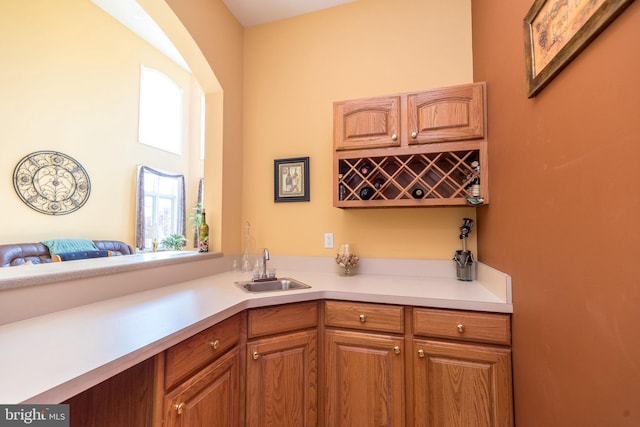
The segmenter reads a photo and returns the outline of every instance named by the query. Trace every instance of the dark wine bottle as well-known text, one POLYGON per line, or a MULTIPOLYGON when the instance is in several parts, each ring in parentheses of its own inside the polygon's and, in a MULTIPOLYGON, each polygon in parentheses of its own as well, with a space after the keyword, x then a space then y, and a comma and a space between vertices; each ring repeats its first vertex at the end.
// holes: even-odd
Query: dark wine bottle
POLYGON ((368 186, 366 186, 362 188, 359 193, 361 199, 364 200, 368 200, 372 197, 374 193, 374 189, 368 186))
POLYGON ((424 190, 421 188, 415 188, 411 193, 414 198, 419 199, 423 198, 425 193, 424 194, 424 190))
POLYGON ((376 178, 373 183, 375 189, 379 190, 382 186, 384 183, 384 179, 380 178, 376 178))
POLYGON ((365 176, 366 176, 371 172, 372 168, 370 164, 368 163, 364 163, 364 164, 360 166, 359 170, 362 175, 365 176))
POLYGON ((339 184, 338 185, 338 200, 342 202, 345 198, 346 194, 346 188, 344 184, 342 183, 343 175, 344 174, 339 174, 338 177, 339 184))
POLYGON ((340 183, 339 185, 338 196, 338 200, 341 201, 345 200, 346 194, 347 191, 345 186, 343 185, 345 184, 340 183))
POLYGON ((206 221, 206 214, 204 208, 202 211, 202 215, 200 224, 198 228, 198 252, 208 252, 209 242, 209 227, 206 221))

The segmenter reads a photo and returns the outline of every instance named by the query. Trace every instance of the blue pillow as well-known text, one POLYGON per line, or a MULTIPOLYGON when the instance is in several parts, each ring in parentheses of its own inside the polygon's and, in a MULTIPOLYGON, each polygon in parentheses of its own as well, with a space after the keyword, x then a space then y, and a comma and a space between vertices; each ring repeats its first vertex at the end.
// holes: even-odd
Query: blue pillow
POLYGON ((97 251, 98 249, 95 245, 92 240, 84 239, 67 238, 65 239, 55 239, 40 241, 43 245, 47 246, 51 255, 74 252, 87 251, 97 251))

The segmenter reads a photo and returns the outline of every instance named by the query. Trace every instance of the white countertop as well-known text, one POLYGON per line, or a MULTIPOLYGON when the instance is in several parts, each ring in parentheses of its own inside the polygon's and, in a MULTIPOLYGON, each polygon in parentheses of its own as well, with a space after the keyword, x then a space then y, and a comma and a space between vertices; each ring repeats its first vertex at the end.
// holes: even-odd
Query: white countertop
MULTIPOLYGON (((181 283, 135 293, 6 324, 0 326, 0 403, 58 403, 148 358, 226 318, 247 308, 320 299, 334 299, 508 313, 512 313, 510 277, 478 262, 478 281, 463 282, 451 277, 449 263, 442 261, 397 261, 363 260, 360 267, 368 273, 347 277, 339 276, 333 269, 317 268, 318 260, 301 257, 276 257, 270 266, 278 267, 278 277, 292 277, 313 287, 308 289, 250 294, 233 283, 249 278, 247 273, 229 271, 181 283), (402 270, 388 274, 391 265, 402 270), (425 262, 430 269, 425 272, 425 262)), ((323 259, 320 263, 327 267, 327 260, 323 259)))

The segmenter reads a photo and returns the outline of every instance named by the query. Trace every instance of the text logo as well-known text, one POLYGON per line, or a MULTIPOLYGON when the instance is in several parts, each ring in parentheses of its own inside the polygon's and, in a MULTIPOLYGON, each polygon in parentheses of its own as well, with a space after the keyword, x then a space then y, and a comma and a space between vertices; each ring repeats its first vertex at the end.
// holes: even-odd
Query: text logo
POLYGON ((30 426, 43 427, 70 427, 69 416, 69 404, 39 405, 19 404, 17 405, 0 405, 0 427, 30 426))

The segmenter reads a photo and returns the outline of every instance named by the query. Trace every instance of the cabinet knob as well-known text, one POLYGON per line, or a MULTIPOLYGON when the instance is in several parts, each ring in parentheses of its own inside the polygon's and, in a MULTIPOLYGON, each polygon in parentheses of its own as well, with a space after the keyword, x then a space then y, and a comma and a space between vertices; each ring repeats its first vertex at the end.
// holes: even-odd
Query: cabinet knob
POLYGON ((184 411, 186 405, 185 402, 178 403, 180 404, 175 405, 175 409, 178 415, 181 415, 184 411))
POLYGON ((260 356, 258 352, 253 352, 252 356, 253 360, 257 360, 260 356))
POLYGON ((420 358, 424 358, 425 357, 425 353, 423 349, 419 349, 417 353, 418 353, 418 357, 420 358))
POLYGON ((398 137, 396 133, 395 133, 391 135, 391 139, 394 141, 397 141, 398 137))
POLYGON ((359 317, 360 322, 363 323, 366 321, 366 318, 364 314, 360 314, 359 317))
POLYGON ((215 350, 219 349, 220 341, 219 339, 213 340, 215 341, 210 342, 210 346, 215 350))
POLYGON ((457 329, 458 333, 464 333, 465 329, 464 325, 461 323, 457 325, 457 329))
POLYGON ((395 354, 400 354, 401 350, 399 346, 395 346, 393 349, 395 354))
POLYGON ((414 131, 411 133, 411 137, 414 139, 418 138, 417 137, 417 133, 418 132, 414 131))

